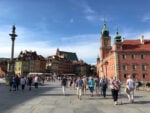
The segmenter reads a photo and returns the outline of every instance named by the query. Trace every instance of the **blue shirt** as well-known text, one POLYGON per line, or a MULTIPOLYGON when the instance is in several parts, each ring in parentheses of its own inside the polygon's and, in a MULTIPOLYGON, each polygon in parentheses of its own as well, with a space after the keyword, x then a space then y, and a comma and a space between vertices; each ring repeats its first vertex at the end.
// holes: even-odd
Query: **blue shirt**
POLYGON ((81 79, 80 78, 77 82, 77 87, 78 87, 82 88, 83 84, 83 80, 81 79))
POLYGON ((94 80, 89 80, 89 87, 94 87, 94 80))

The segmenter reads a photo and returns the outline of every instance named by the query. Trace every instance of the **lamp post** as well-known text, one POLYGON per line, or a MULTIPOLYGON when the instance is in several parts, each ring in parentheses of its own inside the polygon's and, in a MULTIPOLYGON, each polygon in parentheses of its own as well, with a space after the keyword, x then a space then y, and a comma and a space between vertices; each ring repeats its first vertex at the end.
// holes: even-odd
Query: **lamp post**
POLYGON ((14 45, 15 39, 17 36, 17 34, 15 32, 16 28, 14 24, 12 28, 12 33, 9 34, 9 36, 10 36, 12 41, 11 54, 10 65, 9 70, 12 75, 16 74, 14 72, 14 64, 15 66, 14 59, 14 45))
POLYGON ((105 61, 104 66, 105 64, 106 72, 106 79, 107 77, 107 71, 108 61, 105 61))

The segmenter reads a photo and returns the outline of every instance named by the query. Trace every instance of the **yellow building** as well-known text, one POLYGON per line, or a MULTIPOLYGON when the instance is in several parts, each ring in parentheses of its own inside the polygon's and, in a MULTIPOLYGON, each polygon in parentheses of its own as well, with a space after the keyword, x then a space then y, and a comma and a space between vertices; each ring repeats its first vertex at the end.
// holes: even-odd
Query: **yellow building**
POLYGON ((36 52, 28 51, 23 52, 21 51, 17 59, 16 58, 15 67, 15 74, 20 75, 24 75, 25 77, 28 73, 33 72, 45 72, 46 61, 44 57, 40 55, 37 55, 36 52))

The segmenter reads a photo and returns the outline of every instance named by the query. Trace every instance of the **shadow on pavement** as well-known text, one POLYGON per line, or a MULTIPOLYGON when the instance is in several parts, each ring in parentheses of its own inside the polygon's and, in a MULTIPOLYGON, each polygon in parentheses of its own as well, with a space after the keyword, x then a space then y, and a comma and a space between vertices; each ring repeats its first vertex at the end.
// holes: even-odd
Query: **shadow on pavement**
POLYGON ((150 104, 150 101, 135 101, 134 104, 150 104))
MULTIPOLYGON (((24 91, 21 90, 17 91, 11 91, 10 93, 9 88, 10 87, 3 84, 0 84, 0 99, 1 97, 0 102, 0 113, 10 112, 9 111, 9 110, 15 108, 16 106, 23 105, 28 101, 31 101, 29 100, 34 99, 42 95, 51 96, 57 96, 57 94, 53 95, 54 94, 50 95, 52 94, 43 94, 48 92, 49 93, 51 93, 47 91, 50 91, 56 88, 60 88, 55 86, 57 85, 53 86, 55 87, 51 86, 51 87, 48 85, 39 86, 39 88, 35 89, 33 86, 31 91, 29 91, 27 86, 26 86, 24 91)), ((60 95, 59 93, 58 95, 60 95)))
POLYGON ((54 93, 56 94, 39 94, 39 96, 75 96, 77 94, 67 94, 65 95, 61 93, 56 93, 58 94, 54 93))

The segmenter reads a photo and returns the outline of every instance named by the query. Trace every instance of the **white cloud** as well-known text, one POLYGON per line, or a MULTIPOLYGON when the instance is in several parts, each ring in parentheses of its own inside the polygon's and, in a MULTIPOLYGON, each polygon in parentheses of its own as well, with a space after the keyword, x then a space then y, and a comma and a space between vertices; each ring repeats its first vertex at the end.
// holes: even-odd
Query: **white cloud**
POLYGON ((145 15, 142 19, 143 22, 150 22, 150 15, 145 15))
POLYGON ((83 3, 84 13, 91 14, 95 14, 97 12, 91 8, 86 2, 84 5, 83 3))
MULTIPOLYGON (((18 26, 16 28, 16 32, 18 35, 18 37, 16 37, 15 44, 15 49, 14 47, 15 53, 14 51, 14 56, 17 57, 21 50, 22 51, 26 51, 24 50, 32 51, 36 51, 38 55, 39 54, 43 55, 45 57, 52 55, 53 55, 56 53, 56 49, 58 48, 61 50, 71 52, 76 52, 76 55, 77 53, 79 59, 87 60, 85 61, 89 63, 89 59, 93 61, 92 59, 96 59, 98 53, 99 45, 99 36, 100 35, 96 34, 78 35, 69 37, 59 37, 59 40, 61 40, 61 43, 56 43, 51 40, 47 39, 46 40, 40 39, 42 40, 36 40, 36 37, 40 37, 38 36, 42 34, 36 33, 35 33, 31 30, 32 29, 28 30, 25 28, 18 26), (54 43, 56 44, 51 44, 54 43)), ((1 41, 0 48, 0 57, 5 57, 10 58, 11 52, 11 40, 9 34, 11 31, 11 27, 9 26, 2 26, 0 29, 0 43, 1 41)), ((55 38, 54 36, 53 38, 55 38)), ((58 40, 57 38, 56 40, 58 40)))
MULTIPOLYGON (((43 38, 40 40, 36 40, 37 37, 42 36, 41 32, 37 33, 39 32, 33 33, 35 32, 30 29, 29 30, 25 28, 18 26, 17 25, 16 32, 18 35, 18 37, 16 37, 15 44, 15 55, 13 56, 17 57, 20 52, 21 51, 28 50, 37 51, 37 53, 42 55, 45 57, 52 55, 53 55, 56 53, 56 49, 58 48, 63 51, 74 52, 78 55, 78 58, 83 60, 88 63, 96 63, 96 59, 99 52, 100 43, 99 42, 100 37, 99 35, 101 34, 88 34, 78 35, 67 37, 54 37, 52 38, 56 40, 45 39, 43 38)), ((0 57, 7 57, 9 58, 11 54, 11 40, 9 34, 11 31, 11 27, 7 25, 5 26, 1 26, 0 31, 0 43, 1 41, 0 48, 0 57)), ((150 31, 147 31, 143 33, 135 33, 130 29, 129 31, 129 29, 125 32, 120 33, 121 36, 126 38, 127 39, 137 39, 141 37, 141 35, 144 35, 145 39, 149 39, 150 35, 150 31)))
POLYGON ((63 42, 64 43, 65 41, 65 44, 63 44, 59 46, 58 46, 60 50, 64 51, 75 52, 78 56, 78 58, 83 60, 87 62, 93 63, 96 62, 97 55, 99 54, 99 46, 100 48, 99 39, 99 34, 85 34, 83 35, 77 35, 69 37, 64 37, 60 38, 63 42))
POLYGON ((141 32, 142 31, 138 32, 135 32, 135 30, 128 28, 124 28, 122 32, 122 33, 119 34, 123 37, 121 38, 130 39, 141 39, 139 38, 143 35, 145 39, 150 39, 150 29, 149 31, 141 32))
POLYGON ((104 18, 97 15, 86 15, 85 18, 86 20, 96 23, 94 22, 98 22, 98 23, 105 20, 104 19, 104 18))
POLYGON ((137 38, 140 38, 143 34, 145 40, 146 39, 150 39, 150 31, 145 31, 147 32, 141 33, 138 35, 137 34, 137 38))

